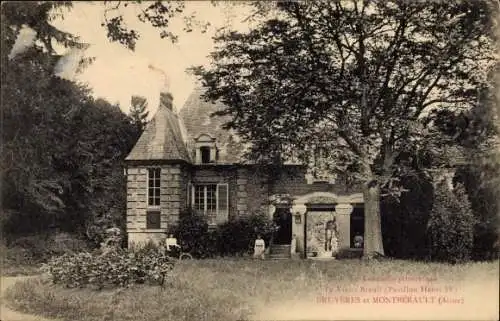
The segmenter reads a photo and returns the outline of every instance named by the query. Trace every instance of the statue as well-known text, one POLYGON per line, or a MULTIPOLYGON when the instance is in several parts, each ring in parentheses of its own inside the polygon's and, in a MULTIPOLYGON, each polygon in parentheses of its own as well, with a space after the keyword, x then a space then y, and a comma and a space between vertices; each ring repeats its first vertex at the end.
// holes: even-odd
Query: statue
POLYGON ((325 234, 325 245, 324 247, 326 252, 332 252, 332 254, 336 252, 338 248, 338 244, 337 229, 335 217, 331 220, 326 223, 325 234))

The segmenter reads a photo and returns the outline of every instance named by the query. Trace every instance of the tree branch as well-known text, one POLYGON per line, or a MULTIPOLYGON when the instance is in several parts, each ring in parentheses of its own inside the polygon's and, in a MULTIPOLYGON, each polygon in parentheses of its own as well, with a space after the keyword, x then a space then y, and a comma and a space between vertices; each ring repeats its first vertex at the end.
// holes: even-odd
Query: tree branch
POLYGON ((340 126, 343 124, 339 124, 340 120, 331 117, 331 116, 327 115, 325 118, 333 122, 337 127, 336 131, 337 131, 339 136, 346 141, 352 151, 358 156, 362 156, 362 152, 359 146, 354 141, 350 136, 348 130, 343 127, 345 126, 340 126))
POLYGON ((455 103, 466 103, 471 101, 468 99, 449 99, 450 96, 446 97, 448 98, 444 98, 434 99, 429 101, 423 104, 422 105, 422 110, 423 110, 427 107, 433 104, 440 103, 452 104, 455 103))
POLYGON ((378 99, 376 104, 379 105, 380 101, 386 92, 389 83, 399 57, 398 50, 404 41, 403 36, 405 32, 406 26, 406 20, 403 16, 399 21, 399 23, 394 35, 394 37, 386 51, 391 53, 391 58, 387 67, 384 82, 382 87, 380 91, 379 99, 378 99))

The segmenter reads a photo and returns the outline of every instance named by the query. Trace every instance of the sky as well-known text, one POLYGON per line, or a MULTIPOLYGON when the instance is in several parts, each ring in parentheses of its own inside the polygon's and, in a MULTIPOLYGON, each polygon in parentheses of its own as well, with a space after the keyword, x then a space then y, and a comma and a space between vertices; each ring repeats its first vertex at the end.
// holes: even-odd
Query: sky
MULTIPOLYGON (((142 23, 135 18, 138 8, 131 5, 121 10, 125 18, 125 22, 139 32, 140 36, 134 52, 119 43, 111 43, 107 38, 105 28, 101 26, 105 7, 103 3, 75 2, 70 12, 64 15, 64 19, 53 20, 52 24, 57 28, 79 36, 81 41, 89 43, 90 47, 86 50, 85 55, 95 57, 95 61, 80 74, 76 75, 76 80, 87 83, 93 90, 95 97, 103 97, 111 103, 118 102, 125 113, 129 111, 131 95, 140 95, 147 98, 150 115, 156 111, 159 101, 159 93, 167 88, 174 96, 174 107, 178 112, 196 85, 196 78, 185 71, 193 65, 207 65, 209 61, 208 56, 214 45, 212 38, 216 29, 228 24, 240 31, 248 27, 242 21, 251 14, 250 8, 244 6, 224 5, 212 6, 209 1, 192 1, 186 3, 184 14, 194 13, 197 19, 210 22, 211 26, 204 35, 199 29, 187 34, 182 30, 184 23, 181 17, 174 19, 169 30, 180 37, 178 43, 174 44, 169 40, 160 38, 158 29, 142 23), (150 65, 160 71, 155 71, 148 67, 150 65), (161 70, 168 76, 166 80, 161 70)), ((65 53, 65 49, 61 48, 61 53, 65 53)))

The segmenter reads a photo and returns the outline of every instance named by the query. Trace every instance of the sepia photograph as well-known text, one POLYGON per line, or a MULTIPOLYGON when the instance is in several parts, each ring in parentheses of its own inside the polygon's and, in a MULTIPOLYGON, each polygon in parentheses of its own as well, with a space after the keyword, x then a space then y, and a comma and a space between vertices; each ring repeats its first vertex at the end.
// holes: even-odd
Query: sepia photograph
POLYGON ((498 320, 500 296, 500 2, 496 0, 432 0, 138 1, 1 1, 0 192, 0 321, 79 321, 464 320, 498 320))

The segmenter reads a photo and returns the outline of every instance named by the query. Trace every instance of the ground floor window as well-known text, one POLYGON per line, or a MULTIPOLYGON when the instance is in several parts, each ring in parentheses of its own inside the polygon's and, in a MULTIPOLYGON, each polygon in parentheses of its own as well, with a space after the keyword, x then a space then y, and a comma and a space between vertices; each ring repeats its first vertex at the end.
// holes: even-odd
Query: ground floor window
POLYGON ((228 188, 228 184, 195 184, 190 186, 191 204, 190 204, 194 210, 205 215, 206 215, 209 224, 215 224, 227 221, 228 217, 228 206, 229 204, 228 199, 229 193, 228 188))
POLYGON ((212 184, 210 185, 195 185, 194 188, 195 197, 194 198, 194 209, 205 212, 209 212, 216 211, 217 207, 217 198, 216 200, 217 184, 212 184))
POLYGON ((148 171, 148 206, 160 206, 160 181, 161 169, 159 168, 149 168, 148 171))

